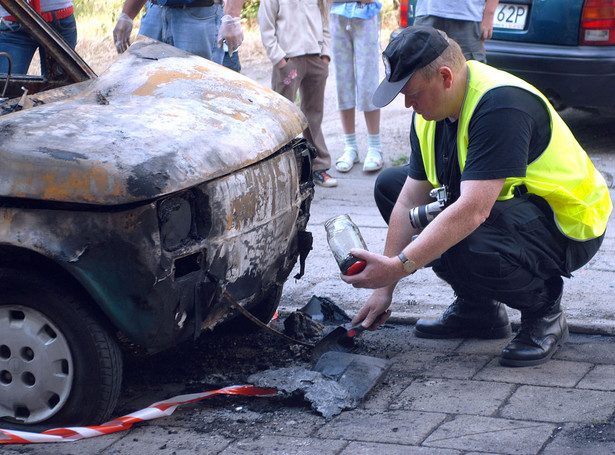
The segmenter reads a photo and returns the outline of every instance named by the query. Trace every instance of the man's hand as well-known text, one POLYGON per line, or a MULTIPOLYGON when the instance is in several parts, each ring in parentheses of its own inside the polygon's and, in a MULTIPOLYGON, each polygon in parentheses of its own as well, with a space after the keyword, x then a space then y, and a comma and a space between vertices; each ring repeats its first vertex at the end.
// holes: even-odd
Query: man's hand
POLYGON ((113 36, 116 49, 119 54, 125 52, 130 45, 130 37, 133 27, 133 20, 126 13, 122 12, 119 17, 116 25, 113 31, 113 36))
POLYGON ((354 275, 340 275, 343 281, 357 288, 365 288, 376 289, 392 285, 405 276, 401 262, 397 257, 392 258, 360 249, 353 249, 349 252, 357 258, 365 260, 367 264, 363 271, 354 275))
POLYGON ((356 325, 362 321, 362 326, 370 330, 376 330, 378 326, 384 323, 390 316, 392 311, 387 309, 391 305, 392 295, 388 289, 379 289, 374 292, 352 320, 352 325, 356 325))
POLYGON ((242 30, 240 17, 233 17, 227 14, 222 17, 222 22, 219 29, 218 40, 218 47, 222 49, 223 41, 227 43, 229 56, 242 44, 244 35, 242 30))

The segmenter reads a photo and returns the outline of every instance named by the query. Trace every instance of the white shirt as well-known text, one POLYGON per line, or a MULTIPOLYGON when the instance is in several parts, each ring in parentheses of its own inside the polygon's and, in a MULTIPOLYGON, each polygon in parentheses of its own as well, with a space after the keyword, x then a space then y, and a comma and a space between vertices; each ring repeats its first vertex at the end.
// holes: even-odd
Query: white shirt
POLYGON ((319 5, 319 0, 261 0, 258 15, 258 19, 262 41, 271 62, 275 65, 285 57, 295 57, 312 54, 330 56, 330 46, 331 38, 329 28, 322 16, 319 5))

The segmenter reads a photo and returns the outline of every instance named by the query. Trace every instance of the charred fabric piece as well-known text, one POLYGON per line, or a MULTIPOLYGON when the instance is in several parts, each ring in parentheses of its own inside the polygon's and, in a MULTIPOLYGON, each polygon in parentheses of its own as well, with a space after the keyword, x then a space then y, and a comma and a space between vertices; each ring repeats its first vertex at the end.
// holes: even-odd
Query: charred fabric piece
POLYGON ((327 323, 331 322, 336 323, 346 323, 351 321, 351 318, 347 315, 343 309, 342 309, 330 299, 326 297, 319 297, 314 295, 306 305, 302 308, 299 311, 308 315, 316 321, 327 323))
POLYGON ((322 337, 324 325, 314 320, 309 316, 299 311, 295 311, 288 316, 284 321, 284 330, 285 334, 296 339, 303 340, 311 340, 322 337))
POLYGON ((328 352, 323 354, 313 370, 297 367, 269 370, 252 375, 247 379, 257 387, 274 388, 284 395, 292 396, 300 394, 311 403, 313 409, 327 419, 339 414, 344 410, 353 409, 358 406, 366 394, 382 380, 392 364, 389 360, 354 354, 339 352, 328 352))

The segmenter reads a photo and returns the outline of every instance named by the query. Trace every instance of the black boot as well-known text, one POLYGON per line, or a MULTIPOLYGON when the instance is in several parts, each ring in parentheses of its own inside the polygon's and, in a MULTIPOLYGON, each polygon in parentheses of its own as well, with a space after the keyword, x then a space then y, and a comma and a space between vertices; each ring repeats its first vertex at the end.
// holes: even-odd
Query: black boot
POLYGON ((490 299, 468 299, 459 297, 448 307, 440 318, 434 321, 418 320, 415 326, 415 335, 422 338, 436 338, 440 339, 451 338, 476 338, 493 339, 509 337, 511 333, 511 328, 504 305, 497 301, 490 299))
POLYGON ((556 298, 538 314, 534 313, 522 312, 521 327, 517 335, 503 350, 499 361, 501 365, 515 367, 539 365, 548 361, 561 345, 565 343, 569 335, 568 325, 560 306, 562 292, 561 284, 556 298))

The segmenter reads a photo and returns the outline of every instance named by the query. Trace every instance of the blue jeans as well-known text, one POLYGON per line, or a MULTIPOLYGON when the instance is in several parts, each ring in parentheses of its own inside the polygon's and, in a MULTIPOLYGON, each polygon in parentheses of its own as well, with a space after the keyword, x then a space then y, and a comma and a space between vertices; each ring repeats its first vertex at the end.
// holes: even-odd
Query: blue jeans
POLYGON ((235 52, 231 55, 227 52, 224 53, 223 66, 224 66, 237 72, 241 72, 241 65, 238 52, 235 52))
MULTIPOLYGON (((26 32, 18 22, 8 21, 3 19, 0 24, 0 52, 6 52, 12 57, 12 74, 26 74, 30 65, 33 55, 39 47, 38 43, 26 32)), ((76 21, 74 15, 59 20, 55 19, 49 24, 59 32, 71 47, 75 47, 77 40, 77 36, 76 21)), ((47 77, 47 70, 45 62, 45 52, 41 47, 39 50, 41 65, 41 74, 47 77)), ((7 73, 9 65, 8 59, 4 57, 0 57, 0 73, 7 73)))
POLYGON ((193 54, 198 55, 221 65, 224 58, 224 51, 217 48, 217 38, 223 12, 222 4, 215 4, 210 7, 195 7, 173 8, 163 7, 147 2, 146 11, 142 19, 139 34, 166 43, 193 54))

